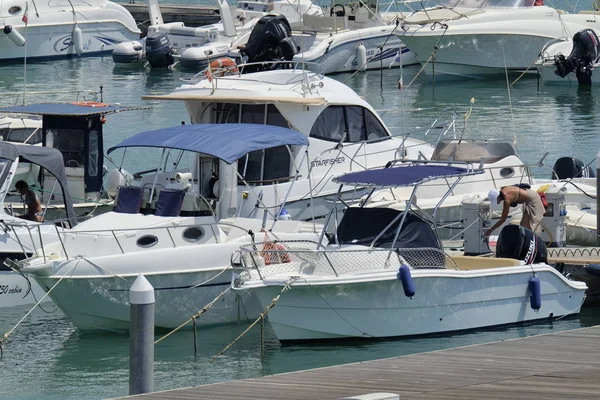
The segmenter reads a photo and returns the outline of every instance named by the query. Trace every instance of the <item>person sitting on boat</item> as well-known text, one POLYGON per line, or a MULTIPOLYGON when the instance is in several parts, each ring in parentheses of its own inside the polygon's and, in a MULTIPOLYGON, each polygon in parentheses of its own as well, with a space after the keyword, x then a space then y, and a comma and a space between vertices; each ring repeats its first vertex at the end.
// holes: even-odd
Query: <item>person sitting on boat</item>
POLYGON ((538 193, 530 188, 525 188, 517 186, 504 186, 499 191, 495 189, 490 190, 488 194, 489 201, 493 204, 499 204, 504 201, 502 214, 499 221, 486 231, 486 236, 489 236, 494 230, 502 225, 507 219, 510 207, 515 207, 519 204, 523 204, 522 211, 522 217, 520 225, 530 230, 534 231, 540 224, 545 213, 545 209, 541 199, 538 193))
POLYGON ((28 184, 25 181, 21 180, 15 184, 15 188, 19 193, 23 202, 27 208, 27 212, 24 214, 17 217, 27 220, 38 222, 42 222, 42 218, 41 216, 42 210, 41 203, 38 197, 34 191, 30 189, 28 184))

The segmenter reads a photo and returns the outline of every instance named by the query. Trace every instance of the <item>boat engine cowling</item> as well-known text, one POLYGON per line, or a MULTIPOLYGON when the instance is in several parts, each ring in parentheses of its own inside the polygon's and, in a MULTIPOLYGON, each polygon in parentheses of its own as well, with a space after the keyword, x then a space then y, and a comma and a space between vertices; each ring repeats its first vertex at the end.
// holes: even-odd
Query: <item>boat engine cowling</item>
POLYGON ((591 178, 595 177, 595 173, 593 169, 589 166, 585 165, 581 160, 575 158, 569 157, 560 157, 555 163, 553 167, 553 179, 587 178, 591 178))
POLYGON ((112 57, 113 61, 117 64, 135 64, 141 62, 143 59, 143 53, 144 48, 142 43, 139 41, 131 41, 127 42, 119 43, 114 49, 112 53, 112 57))
POLYGON ((148 35, 145 42, 145 48, 146 58, 151 67, 164 68, 173 64, 173 56, 168 36, 164 33, 160 32, 156 32, 148 35))
POLYGON ((566 77, 570 72, 575 71, 579 84, 591 84, 591 78, 592 72, 591 68, 598 59, 600 55, 600 41, 594 30, 590 29, 585 29, 576 33, 573 37, 573 48, 568 58, 561 54, 556 55, 554 59, 556 68, 555 73, 562 78, 566 77))
POLYGON ((524 260, 526 264, 539 263, 543 263, 547 262, 547 248, 544 242, 532 231, 520 225, 507 225, 502 230, 498 238, 496 249, 496 257, 517 259, 518 260, 524 260))
MULTIPOLYGON (((290 25, 285 16, 281 15, 266 15, 261 18, 253 29, 247 43, 240 51, 242 55, 247 57, 246 63, 254 63, 278 61, 292 61, 293 57, 299 50, 299 49, 292 37, 292 33, 290 25)), ((244 72, 253 72, 263 70, 277 69, 286 63, 269 63, 261 65, 245 67, 244 72)))

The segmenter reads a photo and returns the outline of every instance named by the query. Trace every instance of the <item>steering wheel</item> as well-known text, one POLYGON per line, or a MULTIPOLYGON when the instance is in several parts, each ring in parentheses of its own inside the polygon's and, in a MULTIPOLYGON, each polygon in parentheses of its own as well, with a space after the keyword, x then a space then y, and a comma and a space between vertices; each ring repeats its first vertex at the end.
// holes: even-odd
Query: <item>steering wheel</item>
POLYGON ((345 16, 346 12, 345 8, 343 4, 335 4, 331 7, 330 12, 330 16, 334 16, 334 12, 336 16, 341 17, 345 16), (341 10, 337 11, 335 11, 336 7, 341 8, 341 10))
POLYGON ((65 166, 69 167, 80 168, 81 166, 77 160, 71 159, 72 160, 68 160, 65 164, 65 166))

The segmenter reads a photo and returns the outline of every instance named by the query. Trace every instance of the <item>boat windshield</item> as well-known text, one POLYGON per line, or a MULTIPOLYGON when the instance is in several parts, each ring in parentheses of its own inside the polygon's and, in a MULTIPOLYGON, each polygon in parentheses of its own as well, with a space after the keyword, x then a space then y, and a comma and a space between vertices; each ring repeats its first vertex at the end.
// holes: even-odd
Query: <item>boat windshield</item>
POLYGON ((502 7, 508 8, 527 7, 533 7, 535 0, 437 0, 435 1, 430 1, 424 2, 424 7, 434 7, 441 6, 451 8, 457 7, 466 8, 479 8, 502 7))
POLYGON ((394 238, 399 225, 402 219, 400 215, 403 211, 390 208, 350 207, 346 210, 337 230, 337 239, 340 244, 349 244, 370 246, 375 239, 374 247, 381 248, 441 248, 439 241, 430 224, 411 212, 410 211, 394 244, 394 238), (395 223, 386 229, 389 223, 396 218, 395 223))
POLYGON ((448 141, 441 141, 437 144, 431 159, 437 161, 465 162, 474 163, 479 163, 482 161, 485 163, 493 163, 512 155, 516 155, 516 151, 512 144, 507 142, 481 141, 470 141, 464 140, 460 141, 454 140, 448 141))
POLYGON ((4 185, 6 180, 12 178, 9 178, 9 174, 8 173, 10 169, 11 162, 12 161, 4 158, 0 158, 0 188, 4 185))

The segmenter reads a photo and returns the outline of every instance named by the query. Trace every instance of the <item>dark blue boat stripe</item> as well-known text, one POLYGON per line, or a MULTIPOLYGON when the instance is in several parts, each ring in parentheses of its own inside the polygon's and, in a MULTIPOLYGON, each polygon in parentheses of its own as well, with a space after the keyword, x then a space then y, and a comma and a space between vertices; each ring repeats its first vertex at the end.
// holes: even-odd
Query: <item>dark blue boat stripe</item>
MULTIPOLYGON (((230 285, 230 282, 223 282, 221 283, 214 283, 206 284, 198 286, 194 285, 175 287, 154 288, 155 291, 160 291, 177 290, 186 289, 199 288, 212 287, 230 285)), ((130 290, 128 289, 109 289, 109 292, 127 292, 130 290)))

